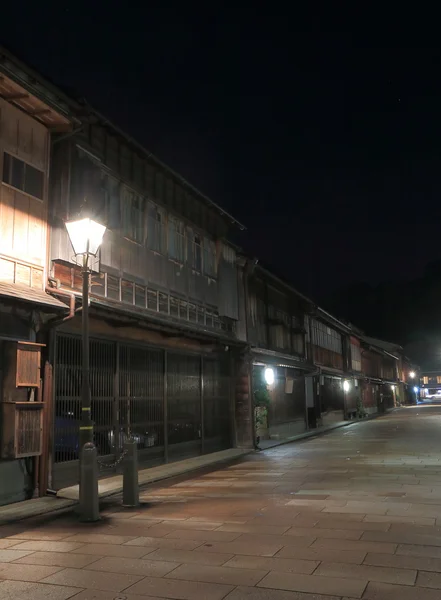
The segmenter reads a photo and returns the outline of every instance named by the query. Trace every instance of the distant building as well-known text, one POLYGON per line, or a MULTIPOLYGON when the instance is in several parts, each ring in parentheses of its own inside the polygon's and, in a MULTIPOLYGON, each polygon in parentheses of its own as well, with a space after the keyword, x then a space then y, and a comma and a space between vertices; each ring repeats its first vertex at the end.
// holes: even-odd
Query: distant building
POLYGON ((422 370, 420 374, 420 398, 423 400, 441 400, 441 369, 437 370, 433 370, 429 371, 422 370))

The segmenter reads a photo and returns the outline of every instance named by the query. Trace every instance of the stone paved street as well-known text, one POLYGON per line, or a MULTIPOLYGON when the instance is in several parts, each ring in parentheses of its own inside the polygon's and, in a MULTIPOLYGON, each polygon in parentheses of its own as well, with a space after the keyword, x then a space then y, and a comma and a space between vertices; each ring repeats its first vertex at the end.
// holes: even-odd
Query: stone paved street
POLYGON ((73 514, 0 527, 0 600, 152 600, 162 598, 181 600, 340 600, 439 600, 441 596, 441 407, 415 407, 400 410, 382 418, 346 427, 323 436, 247 456, 240 462, 142 490, 143 507, 135 511, 121 509, 116 499, 106 504, 102 521, 94 525, 79 524, 73 514))

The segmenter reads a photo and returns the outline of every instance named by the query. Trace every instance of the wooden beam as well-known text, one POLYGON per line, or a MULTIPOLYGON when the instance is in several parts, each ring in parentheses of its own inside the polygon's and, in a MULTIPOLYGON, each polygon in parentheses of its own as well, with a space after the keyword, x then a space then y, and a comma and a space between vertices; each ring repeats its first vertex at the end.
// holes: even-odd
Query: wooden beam
POLYGON ((10 100, 14 101, 22 99, 29 98, 29 94, 25 93, 18 93, 14 94, 10 94, 4 95, 3 96, 4 99, 9 101, 10 100))
POLYGON ((45 109, 39 109, 32 111, 29 112, 29 115, 34 116, 38 116, 46 114, 51 112, 51 109, 47 108, 45 109))

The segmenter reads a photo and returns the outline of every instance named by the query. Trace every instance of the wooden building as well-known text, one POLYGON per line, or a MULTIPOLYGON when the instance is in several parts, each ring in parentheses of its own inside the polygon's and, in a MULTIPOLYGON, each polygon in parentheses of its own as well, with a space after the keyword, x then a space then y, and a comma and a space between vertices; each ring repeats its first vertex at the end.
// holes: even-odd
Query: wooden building
MULTIPOLYGON (((240 223, 94 110, 87 107, 73 107, 81 123, 80 131, 54 141, 52 157, 50 221, 51 235, 49 273, 53 296, 62 298, 69 293, 74 299, 76 308, 80 310, 81 276, 63 223, 87 212, 107 228, 98 258, 92 269, 90 292, 91 370, 92 417, 95 423, 95 440, 102 462, 113 463, 121 453, 124 440, 130 432, 138 442, 140 464, 146 466, 224 449, 235 445, 233 379, 237 352, 243 344, 237 339, 238 301, 236 249, 226 241, 231 228, 244 229, 240 223)), ((54 369, 54 436, 52 448, 53 465, 50 486, 56 490, 75 481, 77 476, 78 440, 81 394, 80 314, 58 325, 54 333, 50 359, 54 369)))
POLYGON ((51 319, 66 315, 66 304, 45 292, 48 274, 47 258, 49 247, 48 202, 51 138, 56 133, 65 134, 71 130, 72 124, 68 107, 53 89, 42 84, 40 77, 0 48, 0 422, 1 426, 0 461, 0 504, 24 499, 33 495, 38 482, 39 457, 43 447, 44 391, 41 358, 46 346, 36 343, 37 337, 51 319))
POLYGON ((273 440, 282 439, 304 432, 307 428, 307 416, 305 410, 305 391, 304 374, 313 368, 307 359, 304 322, 305 314, 310 311, 311 301, 301 294, 290 285, 255 261, 242 256, 239 280, 241 282, 239 335, 248 343, 247 368, 249 373, 248 384, 248 397, 254 406, 249 410, 254 414, 255 436, 262 440, 269 438, 273 440), (268 385, 266 374, 274 380, 268 385), (268 403, 264 407, 266 397, 268 403))

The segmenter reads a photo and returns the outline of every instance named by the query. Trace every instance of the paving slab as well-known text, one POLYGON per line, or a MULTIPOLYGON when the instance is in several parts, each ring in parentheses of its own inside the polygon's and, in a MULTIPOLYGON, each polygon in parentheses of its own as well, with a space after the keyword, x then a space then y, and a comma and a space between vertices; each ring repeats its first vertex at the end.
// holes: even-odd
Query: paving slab
POLYGON ((239 586, 228 595, 224 600, 340 600, 340 597, 325 595, 321 595, 298 592, 286 591, 272 589, 256 588, 239 586))
MULTIPOLYGON (((141 580, 143 576, 136 576, 132 574, 128 574, 100 572, 84 569, 78 569, 66 568, 44 579, 43 583, 76 587, 82 589, 87 588, 113 592, 120 592, 125 589, 141 580)), ((24 565, 19 566, 24 568, 24 565)))
MULTIPOLYGON (((67 600, 75 595, 79 591, 78 588, 56 585, 49 585, 45 584, 6 580, 7 581, 0 581, 0 598, 3 600, 67 600)), ((87 599, 92 600, 92 598, 87 599)))

